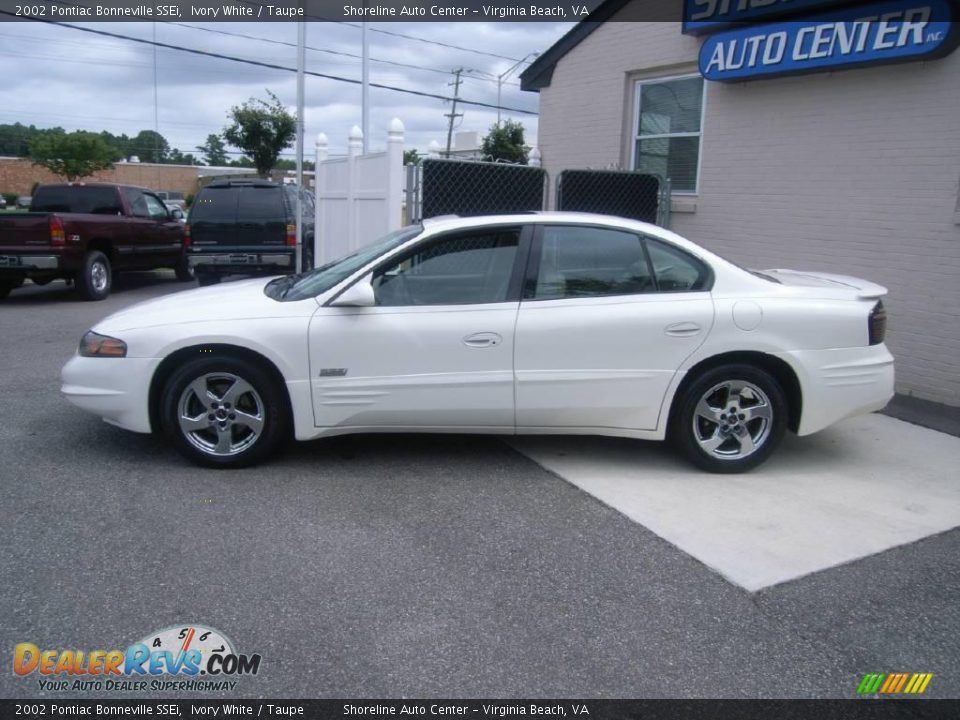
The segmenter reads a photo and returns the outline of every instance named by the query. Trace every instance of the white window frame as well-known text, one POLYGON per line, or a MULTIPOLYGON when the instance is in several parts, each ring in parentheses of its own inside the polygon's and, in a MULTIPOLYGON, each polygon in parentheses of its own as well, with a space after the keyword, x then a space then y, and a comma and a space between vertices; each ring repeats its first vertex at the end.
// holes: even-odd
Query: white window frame
POLYGON ((698 147, 695 186, 694 190, 671 190, 671 195, 684 196, 697 196, 700 190, 703 144, 704 125, 707 101, 707 88, 709 84, 699 73, 688 73, 688 74, 653 77, 639 79, 634 82, 634 114, 632 122, 630 161, 631 170, 637 170, 637 145, 639 140, 671 138, 698 137, 698 147), (703 89, 701 105, 700 132, 665 133, 640 135, 640 121, 641 89, 642 85, 661 84, 666 82, 698 78, 703 81, 703 89))

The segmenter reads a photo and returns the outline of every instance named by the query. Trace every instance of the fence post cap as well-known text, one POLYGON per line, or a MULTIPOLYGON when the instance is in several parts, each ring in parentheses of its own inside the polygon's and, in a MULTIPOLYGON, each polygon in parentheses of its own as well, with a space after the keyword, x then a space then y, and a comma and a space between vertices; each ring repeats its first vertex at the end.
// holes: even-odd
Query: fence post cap
POLYGON ((529 164, 532 166, 539 167, 541 164, 542 155, 540 150, 536 147, 531 149, 529 156, 529 164))
POLYGON ((441 150, 441 146, 437 140, 432 140, 428 147, 428 154, 431 156, 439 156, 441 150))
POLYGON ((325 133, 322 132, 317 135, 316 140, 316 146, 321 147, 328 146, 329 143, 328 138, 325 133))
POLYGON ((403 123, 400 119, 395 117, 391 121, 388 127, 388 132, 391 134, 401 134, 405 132, 405 127, 403 123))
POLYGON ((350 140, 363 140, 363 133, 360 127, 355 125, 351 128, 348 136, 350 140))

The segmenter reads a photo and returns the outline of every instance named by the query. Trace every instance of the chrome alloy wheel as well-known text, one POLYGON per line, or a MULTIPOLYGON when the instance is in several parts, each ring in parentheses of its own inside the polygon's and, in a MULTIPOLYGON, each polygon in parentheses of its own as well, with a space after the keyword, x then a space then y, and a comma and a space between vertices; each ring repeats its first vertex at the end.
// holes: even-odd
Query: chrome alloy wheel
POLYGON ((769 398, 756 384, 742 380, 732 380, 717 384, 702 395, 694 411, 693 422, 694 437, 703 451, 720 460, 741 460, 753 454, 765 443, 770 434, 773 418, 773 410, 769 398))
POLYGON ((98 261, 94 261, 90 268, 90 274, 91 284, 93 288, 97 293, 101 293, 107 288, 108 282, 108 271, 106 265, 102 262, 98 261))
POLYGON ((264 424, 264 405, 260 396, 250 383, 235 374, 221 372, 202 375, 186 386, 180 396, 177 406, 177 416, 180 429, 184 436, 194 447, 209 455, 223 457, 239 454, 256 443, 262 433, 264 424))

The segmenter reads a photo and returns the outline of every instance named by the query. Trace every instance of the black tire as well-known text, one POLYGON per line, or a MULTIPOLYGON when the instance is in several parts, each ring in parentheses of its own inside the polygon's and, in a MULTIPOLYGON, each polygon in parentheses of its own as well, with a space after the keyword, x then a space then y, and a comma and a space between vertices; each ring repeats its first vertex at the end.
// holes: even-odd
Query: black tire
POLYGON ((193 462, 210 468, 238 468, 255 464, 269 456, 288 435, 290 426, 288 398, 282 385, 262 366, 246 359, 219 355, 211 355, 190 360, 175 371, 166 384, 162 394, 160 407, 162 428, 180 453, 193 462), (197 387, 206 387, 212 394, 203 401, 197 393, 197 387), (202 423, 194 430, 189 430, 189 419, 202 423), (260 420, 257 426, 252 420, 260 420))
POLYGON ((101 251, 89 251, 84 259, 82 268, 76 279, 77 290, 84 299, 91 301, 97 301, 105 299, 110 293, 112 286, 112 271, 109 259, 101 251))
POLYGON ((199 287, 203 287, 213 285, 220 283, 221 277, 216 274, 205 272, 198 272, 196 275, 199 287))
POLYGON ((181 282, 190 282, 196 279, 196 274, 189 264, 188 258, 186 254, 182 254, 178 264, 174 267, 176 279, 181 282))
POLYGON ((787 423, 788 407, 785 395, 777 380, 767 372, 751 365, 731 364, 708 370, 694 380, 676 401, 670 431, 673 441, 688 459, 701 469, 716 473, 736 473, 748 471, 766 460, 782 439, 787 423), (730 389, 742 390, 739 396, 730 389))
POLYGON ((302 271, 308 271, 314 269, 313 246, 314 243, 313 238, 309 238, 304 241, 302 255, 303 259, 302 266, 302 271))

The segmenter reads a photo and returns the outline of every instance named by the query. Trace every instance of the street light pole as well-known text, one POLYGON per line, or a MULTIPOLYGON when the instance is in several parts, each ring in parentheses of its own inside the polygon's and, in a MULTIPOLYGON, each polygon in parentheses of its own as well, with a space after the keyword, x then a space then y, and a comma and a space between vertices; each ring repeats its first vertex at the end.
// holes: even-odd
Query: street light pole
POLYGON ((502 87, 503 83, 509 76, 513 72, 521 65, 529 59, 539 56, 540 52, 534 52, 528 54, 505 71, 497 76, 498 89, 497 92, 497 126, 499 127, 501 123, 501 103, 502 87))

